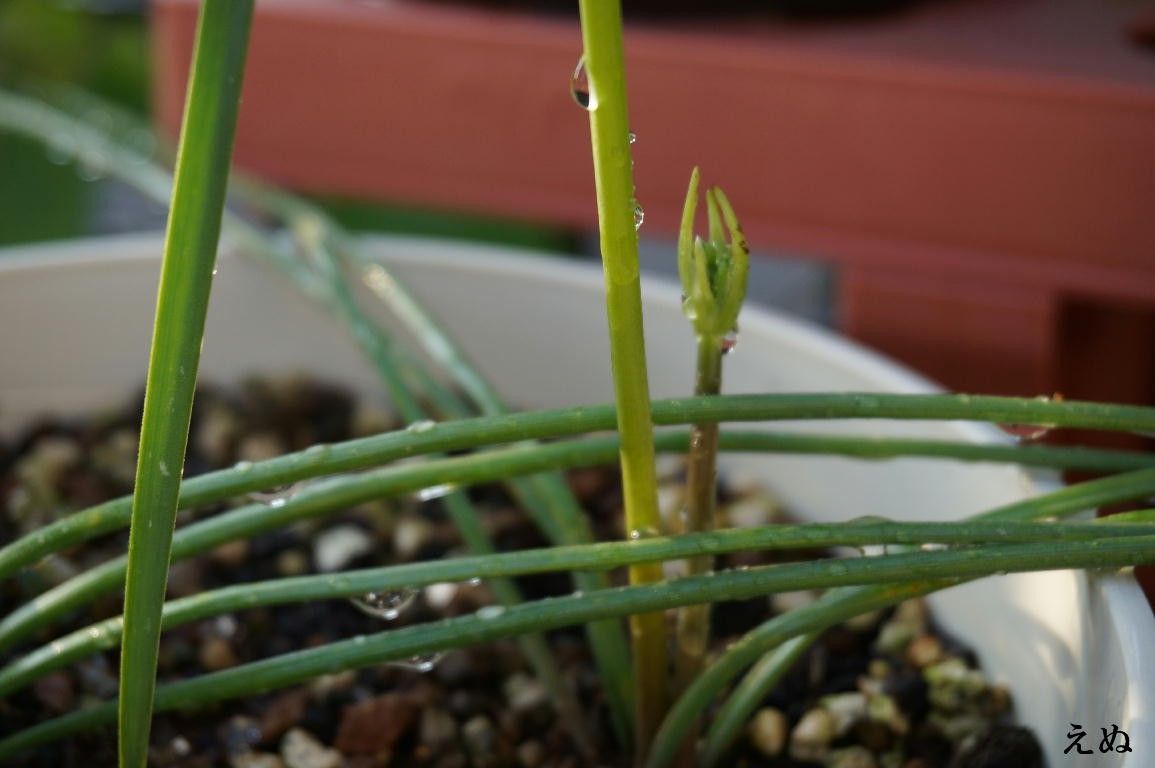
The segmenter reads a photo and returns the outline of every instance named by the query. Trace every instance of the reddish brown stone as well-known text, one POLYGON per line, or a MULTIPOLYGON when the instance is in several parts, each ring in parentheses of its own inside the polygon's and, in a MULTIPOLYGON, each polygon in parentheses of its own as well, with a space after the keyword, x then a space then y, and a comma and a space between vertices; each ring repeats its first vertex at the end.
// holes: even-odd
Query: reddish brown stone
POLYGON ((275 698, 261 716, 260 723, 260 730, 264 739, 270 741, 274 741, 291 728, 299 723, 303 717, 309 700, 309 691, 303 687, 283 693, 275 698))
POLYGON ((335 743, 336 748, 347 755, 362 754, 372 754, 391 749, 416 723, 420 704, 412 697, 394 693, 390 693, 357 703, 344 708, 335 743))
POLYGON ((62 671, 55 671, 36 681, 33 687, 36 697, 51 711, 59 713, 68 711, 73 707, 75 700, 75 691, 71 679, 68 674, 62 671))

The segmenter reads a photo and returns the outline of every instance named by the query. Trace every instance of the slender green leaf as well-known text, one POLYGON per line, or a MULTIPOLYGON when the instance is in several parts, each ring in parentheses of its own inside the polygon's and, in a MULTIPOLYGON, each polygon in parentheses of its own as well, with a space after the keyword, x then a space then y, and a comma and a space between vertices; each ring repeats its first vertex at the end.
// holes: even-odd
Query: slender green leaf
MULTIPOLYGON (((482 643, 535 631, 542 631, 601 619, 659 611, 696 603, 746 599, 816 583, 828 586, 871 583, 869 595, 852 595, 824 614, 793 611, 774 632, 775 645, 799 634, 820 630, 836 610, 842 619, 881 607, 924 590, 996 573, 1073 568, 1103 568, 1155 561, 1155 536, 1126 536, 1094 542, 1012 544, 753 568, 529 602, 507 608, 482 609, 475 614, 375 634, 358 636, 317 648, 297 651, 160 687, 157 697, 158 710, 188 709, 297 684, 321 675, 482 643), (911 586, 910 579, 928 580, 911 586)), ((0 760, 37 744, 111 721, 116 711, 106 703, 38 725, 0 742, 0 760)))
MULTIPOLYGON (((660 562, 694 556, 710 556, 742 551, 808 549, 843 546, 943 544, 961 545, 1082 541, 1094 544, 1112 537, 1141 536, 1155 538, 1155 509, 1129 514, 1129 523, 1117 525, 1111 517, 1089 523, 1065 524, 1026 522, 896 523, 870 519, 836 524, 778 525, 630 541, 561 547, 424 562, 346 572, 336 575, 313 575, 234 585, 165 603, 162 621, 164 630, 224 613, 269 605, 357 596, 372 591, 420 588, 431 584, 457 582, 475 578, 502 580, 508 577, 553 571, 604 570, 641 563, 660 562)), ((0 670, 0 697, 51 671, 118 643, 122 627, 120 617, 98 622, 52 641, 0 670)), ((826 587, 827 569, 815 567, 817 574, 804 588, 826 587)), ((864 563, 887 563, 883 560, 872 558, 864 563)))
POLYGON ((120 672, 119 761, 121 768, 145 768, 147 757, 159 637, 159 618, 164 598, 170 550, 205 319, 212 280, 252 12, 252 0, 204 0, 198 26, 162 266, 146 388, 125 581, 125 627, 120 672))
MULTIPOLYGON (((329 475, 375 467, 400 458, 472 448, 488 444, 520 441, 526 434, 538 438, 570 435, 581 432, 566 415, 573 415, 592 432, 612 423, 612 413, 599 408, 576 411, 547 411, 457 423, 442 423, 424 432, 394 432, 331 445, 320 445, 295 453, 238 468, 216 471, 181 483, 180 509, 196 508, 248 493, 329 475)), ((1146 453, 1038 445, 996 445, 917 439, 722 432, 722 449, 786 453, 825 454, 872 460, 915 457, 981 462, 1004 462, 1032 466, 1104 472, 1120 472, 1155 466, 1155 457, 1146 453)), ((132 502, 126 496, 74 513, 0 549, 0 578, 6 578, 45 555, 127 526, 132 502)), ((698 419, 719 421, 719 413, 700 413, 695 402, 689 402, 680 416, 664 412, 665 401, 656 403, 662 423, 689 422, 698 419)), ((656 443, 660 450, 681 451, 684 438, 666 432, 657 436, 656 443)), ((742 413, 744 420, 755 420, 768 411, 742 413)))
MULTIPOLYGON (((257 504, 232 510, 181 529, 174 536, 173 557, 179 559, 201 552, 227 541, 274 529, 295 520, 319 516, 378 497, 414 492, 423 488, 449 483, 460 485, 493 481, 514 475, 564 467, 595 466, 612 461, 619 446, 614 437, 600 437, 536 447, 521 447, 379 470, 352 478, 335 478, 314 484, 279 507, 257 504)), ((123 558, 99 565, 52 589, 19 608, 0 621, 0 649, 10 647, 21 638, 120 585, 123 578, 123 558)), ((761 450, 777 437, 767 433, 722 434, 719 441, 723 450, 761 450)), ((688 443, 686 434, 666 434, 657 436, 658 447, 685 451, 688 443)), ((989 446, 995 450, 1060 451, 1065 449, 989 446)), ((1150 466, 1150 457, 1138 453, 1132 456, 1144 466, 1150 466)))

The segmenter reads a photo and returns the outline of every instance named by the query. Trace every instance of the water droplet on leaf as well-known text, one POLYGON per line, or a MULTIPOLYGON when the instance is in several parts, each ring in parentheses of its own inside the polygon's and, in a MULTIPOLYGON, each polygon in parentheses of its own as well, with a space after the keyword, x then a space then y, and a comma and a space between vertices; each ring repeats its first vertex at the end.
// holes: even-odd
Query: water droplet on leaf
POLYGON ((388 665, 404 669, 407 669, 424 673, 432 671, 444 655, 444 652, 434 652, 426 654, 419 654, 402 661, 396 661, 388 662, 388 665))
POLYGON ((104 171, 105 159, 102 153, 90 150, 85 150, 80 153, 77 168, 77 172, 81 179, 85 181, 92 182, 99 180, 103 175, 104 171))
POLYGON ((645 212, 641 204, 635 203, 633 214, 635 230, 639 230, 643 223, 645 216, 645 212))
POLYGON ((656 537, 660 535, 656 529, 648 527, 647 528, 635 529, 630 531, 629 536, 630 540, 639 540, 656 537))
POLYGON ((417 591, 407 588, 369 592, 358 597, 349 599, 351 603, 362 612, 368 615, 390 621, 395 619, 413 602, 417 595, 417 591))
POLYGON ((436 422, 429 420, 421 420, 411 423, 405 430, 410 433, 418 434, 427 432, 436 426, 436 422))
POLYGON ((297 484, 287 484, 259 491, 250 492, 249 496, 252 500, 266 503, 274 508, 278 508, 284 505, 294 494, 298 489, 297 484))
POLYGON ((445 496, 454 491, 456 486, 452 484, 440 484, 419 490, 415 495, 418 500, 422 502, 428 502, 445 496))
POLYGON ((503 615, 505 611, 505 607, 498 605, 491 605, 480 608, 476 613, 479 619, 490 620, 495 619, 503 615))
POLYGON ((72 159, 70 148, 73 140, 67 132, 60 132, 51 134, 47 139, 46 153, 49 161, 56 165, 67 165, 72 159))

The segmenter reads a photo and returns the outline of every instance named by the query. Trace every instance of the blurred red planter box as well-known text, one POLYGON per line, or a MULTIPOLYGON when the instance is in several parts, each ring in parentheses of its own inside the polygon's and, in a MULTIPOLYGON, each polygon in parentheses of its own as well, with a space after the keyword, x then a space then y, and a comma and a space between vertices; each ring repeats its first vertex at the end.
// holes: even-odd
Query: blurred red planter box
MULTIPOLYGON (((832 23, 797 22, 755 15, 636 21, 627 30, 627 56, 638 187, 649 233, 674 234, 690 165, 701 164, 707 181, 724 183, 756 248, 805 254, 840 266, 837 315, 844 330, 958 389, 1155 402, 1155 50, 1142 47, 1133 5, 1085 0, 961 1, 920 5, 892 17, 832 23)), ((567 92, 580 47, 576 17, 488 9, 480 5, 339 0, 279 0, 258 4, 236 152, 238 164, 292 188, 588 228, 596 224, 586 122, 567 92)), ((196 12, 195 0, 153 0, 157 119, 170 134, 178 127, 196 12)))

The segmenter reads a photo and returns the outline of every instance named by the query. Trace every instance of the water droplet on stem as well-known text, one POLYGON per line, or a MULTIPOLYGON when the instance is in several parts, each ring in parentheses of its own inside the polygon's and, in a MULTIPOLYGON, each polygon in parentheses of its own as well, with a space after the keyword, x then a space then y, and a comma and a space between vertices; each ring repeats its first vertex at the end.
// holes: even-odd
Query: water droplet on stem
POLYGON ((490 620, 495 619, 503 615, 505 611, 505 607, 498 605, 491 605, 480 608, 476 613, 477 617, 484 620, 490 620))
POLYGON ((730 354, 736 348, 739 338, 738 333, 736 329, 732 329, 723 336, 721 343, 721 353, 724 355, 730 354))
POLYGON ((596 108, 596 100, 589 84, 585 64, 585 58, 583 54, 579 59, 570 79, 570 89, 571 95, 575 102, 584 109, 591 110, 596 108))
POLYGON ((999 424, 998 427, 1004 432, 1022 442, 1034 442, 1044 439, 1050 432, 1053 427, 1045 425, 1018 424, 1012 423, 1010 424, 999 424))

